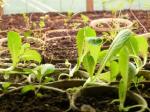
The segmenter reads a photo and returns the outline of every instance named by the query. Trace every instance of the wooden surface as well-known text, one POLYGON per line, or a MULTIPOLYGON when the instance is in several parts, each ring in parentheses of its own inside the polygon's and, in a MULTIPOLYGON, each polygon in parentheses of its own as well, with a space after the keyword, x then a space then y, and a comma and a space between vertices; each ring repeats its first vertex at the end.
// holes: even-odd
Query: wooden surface
POLYGON ((92 0, 86 0, 86 11, 93 11, 94 9, 94 1, 92 0))

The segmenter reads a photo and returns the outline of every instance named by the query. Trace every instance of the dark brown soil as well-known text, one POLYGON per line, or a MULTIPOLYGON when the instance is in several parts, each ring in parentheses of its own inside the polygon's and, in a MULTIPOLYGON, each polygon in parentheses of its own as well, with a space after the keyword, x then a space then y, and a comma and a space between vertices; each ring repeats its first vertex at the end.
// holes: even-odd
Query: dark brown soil
MULTIPOLYGON (((48 40, 50 38, 65 37, 70 36, 74 37, 77 33, 77 29, 84 26, 83 22, 81 18, 81 14, 83 14, 87 16, 92 20, 100 18, 119 17, 119 12, 118 12, 115 17, 114 14, 112 12, 104 11, 96 11, 92 12, 82 12, 74 15, 70 21, 68 18, 67 13, 61 13, 65 16, 60 16, 59 14, 51 12, 45 14, 41 13, 39 13, 27 14, 31 21, 30 20, 31 23, 34 22, 38 23, 40 21, 40 17, 43 16, 47 15, 47 17, 45 20, 45 24, 46 24, 45 28, 47 28, 48 27, 50 31, 48 31, 45 35, 44 39, 46 40, 46 52, 44 52, 45 56, 48 56, 49 59, 65 59, 63 58, 72 59, 76 59, 77 55, 76 48, 74 48, 75 42, 73 39, 72 43, 72 47, 68 38, 69 42, 65 41, 65 42, 61 40, 59 45, 56 48, 56 45, 54 45, 59 43, 59 41, 56 41, 56 43, 48 40), (61 30, 59 29, 64 29, 64 31, 60 31, 61 30), (60 30, 58 31, 54 31, 56 30, 60 30), (67 45, 68 43, 70 44, 68 45, 67 45), (65 48, 68 47, 68 49, 65 48), (50 45, 53 44, 52 46, 50 45), (62 46, 64 47, 59 47, 62 46)), ((22 14, 19 14, 15 15, 5 15, 1 18, 3 19, 1 23, 0 21, 0 28, 3 30, 7 30, 13 27, 19 29, 25 29, 26 23, 25 25, 24 20, 22 14)), ((145 27, 148 30, 146 31, 150 31, 150 24, 149 26, 150 20, 150 11, 146 11, 137 10, 133 11, 132 11, 134 14, 145 27)), ((135 18, 131 12, 130 10, 125 10, 121 12, 121 18, 126 18, 137 23, 136 19, 135 18)), ((139 25, 135 25, 134 31, 139 34, 144 33, 144 29, 138 24, 139 25)), ((0 34, 0 37, 4 37, 5 36, 4 32, 3 34, 0 34)), ((98 32, 98 36, 102 34, 98 32)))
MULTIPOLYGON (((22 44, 26 43, 30 44, 31 48, 32 49, 37 50, 40 54, 44 49, 44 41, 40 39, 34 38, 32 39, 31 37, 30 39, 25 37, 26 38, 22 38, 22 44)), ((0 40, 0 46, 3 50, 7 50, 7 45, 8 47, 7 42, 7 38, 3 38, 1 39, 0 40)))
POLYGON ((69 20, 63 19, 61 20, 62 19, 53 21, 54 23, 54 27, 53 25, 52 30, 57 29, 76 29, 81 28, 85 26, 82 20, 78 19, 77 20, 75 19, 69 20))
POLYGON ((76 50, 75 37, 73 36, 61 36, 63 37, 51 38, 46 40, 46 47, 44 53, 43 51, 44 58, 45 56, 45 61, 56 60, 62 59, 63 60, 67 59, 70 60, 76 60, 77 56, 76 50))
POLYGON ((150 82, 143 82, 143 85, 142 83, 140 84, 139 84, 138 88, 131 88, 131 90, 139 94, 144 98, 145 98, 145 99, 147 102, 149 109, 150 107, 150 102, 149 104, 150 100, 150 87, 149 89, 150 85, 150 82))
MULTIPOLYGON (((65 28, 69 29, 71 24, 66 25, 64 21, 68 20, 68 18, 65 13, 62 13, 66 16, 61 16, 55 13, 48 13, 44 14, 40 13, 35 13, 33 14, 27 14, 29 17, 31 21, 30 21, 31 23, 34 22, 38 23, 40 21, 40 17, 46 15, 48 15, 48 17, 45 21, 46 27, 45 25, 46 29, 48 27, 51 29, 60 29, 65 28)), ((15 27, 13 28, 23 29, 27 26, 26 25, 23 18, 21 14, 16 14, 18 15, 6 15, 2 17, 2 22, 0 23, 0 27, 2 30, 6 30, 15 27)), ((100 18, 104 17, 108 18, 109 17, 115 17, 113 13, 112 15, 112 12, 104 11, 96 11, 92 12, 83 12, 79 13, 72 17, 74 19, 70 21, 81 21, 76 23, 82 23, 83 25, 80 14, 83 14, 89 17, 91 20, 100 18)), ((135 15, 141 22, 146 28, 149 32, 150 31, 150 27, 148 23, 150 22, 150 12, 148 11, 144 11, 136 10, 138 11, 133 11, 133 12, 135 15)), ((133 21, 135 20, 134 16, 132 14, 129 10, 124 10, 123 12, 122 10, 121 17, 123 18, 127 18, 133 21)), ((135 30, 136 32, 141 33, 144 31, 142 27, 141 26, 135 30)), ((117 16, 117 18, 119 14, 118 12, 117 16)), ((77 25, 79 28, 80 26, 79 24, 79 26, 77 25)), ((72 23, 75 24, 76 22, 72 23)), ((73 22, 68 22, 71 23, 73 22)), ((73 28, 72 25, 71 27, 73 28)), ((81 26, 83 26, 82 24, 81 26)))
POLYGON ((6 94, 0 98, 0 112, 62 112, 68 109, 69 107, 69 100, 66 93, 60 93, 55 91, 43 89, 42 89, 38 92, 42 94, 42 96, 41 97, 37 97, 34 92, 29 92, 25 94, 21 94, 21 92, 20 91, 16 91, 8 94, 6 94))
MULTIPOLYGON (((20 62, 14 71, 20 72, 18 73, 12 73, 12 70, 11 72, 10 70, 11 73, 8 73, 8 76, 6 73, 6 76, 3 72, 3 74, 0 74, 0 82, 9 81, 7 82, 18 83, 22 83, 26 82, 27 75, 23 73, 23 71, 24 73, 23 68, 29 68, 31 69, 37 66, 39 64, 33 61, 29 61, 31 62, 25 62, 27 63, 21 62, 20 62)), ((5 69, 10 67, 12 65, 12 61, 10 57, 10 55, 8 51, 8 50, 1 52, 0 55, 0 68, 1 68, 5 69)))
POLYGON ((52 30, 46 33, 44 40, 45 39, 46 40, 50 38, 55 38, 63 36, 75 36, 76 35, 78 30, 74 30, 76 29, 72 30, 64 29, 65 30, 61 29, 59 30, 52 30))
MULTIPOLYGON (((118 98, 118 96, 115 96, 117 95, 111 92, 108 93, 105 93, 105 94, 92 97, 82 96, 78 97, 76 100, 76 106, 81 109, 82 109, 86 108, 82 105, 85 105, 89 107, 90 105, 90 108, 95 110, 97 112, 120 112, 119 109, 119 103, 111 103, 113 100, 118 98)), ((125 105, 127 106, 136 104, 135 102, 130 99, 127 100, 125 105)), ((128 112, 134 112, 137 110, 131 110, 128 112)))

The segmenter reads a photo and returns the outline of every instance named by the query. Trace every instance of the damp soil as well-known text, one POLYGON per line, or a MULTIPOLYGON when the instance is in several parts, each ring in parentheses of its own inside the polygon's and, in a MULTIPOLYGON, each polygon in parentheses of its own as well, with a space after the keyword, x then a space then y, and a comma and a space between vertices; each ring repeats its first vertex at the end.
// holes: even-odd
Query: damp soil
MULTIPOLYGON (((47 74, 44 78, 43 76, 43 80, 42 78, 43 82, 46 77, 50 77, 54 80, 51 81, 58 81, 62 80, 65 81, 66 79, 66 82, 69 78, 67 75, 69 74, 69 72, 67 68, 59 68, 61 69, 56 68, 58 69, 53 72, 55 73, 52 73, 48 75, 47 74)), ((83 71, 84 70, 80 70, 76 72, 75 72, 73 77, 70 78, 72 79, 77 79, 75 80, 82 79, 87 79, 88 77, 88 76, 87 72, 83 71)), ((36 82, 35 80, 34 82, 36 82)), ((63 86, 62 87, 63 89, 63 86)))
MULTIPOLYGON (((0 74, 0 82, 5 82, 20 83, 26 83, 27 81, 27 74, 24 74, 23 68, 27 68, 31 69, 36 67, 36 66, 39 64, 34 61, 29 61, 31 62, 25 62, 27 63, 22 62, 18 63, 18 65, 15 69, 14 71, 18 72, 16 73, 12 72, 7 74, 0 74)), ((8 51, 9 50, 6 50, 0 53, 0 68, 4 69, 8 68, 12 65, 12 61, 10 57, 10 55, 8 51)))
MULTIPOLYGON (((81 18, 81 14, 83 14, 89 17, 90 19, 91 20, 100 18, 119 17, 117 16, 121 13, 117 12, 115 17, 111 11, 95 11, 93 12, 83 12, 76 14, 72 17, 72 20, 66 22, 63 22, 69 19, 66 13, 61 13, 65 16, 62 16, 56 13, 51 12, 43 14, 44 13, 39 13, 27 14, 27 15, 30 19, 32 25, 32 22, 39 23, 40 19, 40 17, 47 15, 48 16, 45 20, 45 24, 46 24, 45 28, 49 27, 49 29, 55 29, 66 28, 70 28, 70 25, 71 25, 71 29, 73 25, 78 26, 74 24, 76 23, 80 23, 83 25, 79 26, 80 27, 84 26, 81 18), (73 21, 73 22, 74 25, 71 24, 70 23, 72 23, 71 21, 73 21), (69 24, 64 24, 68 22, 69 24)), ((23 18, 22 14, 17 14, 13 15, 4 15, 2 18, 2 22, 1 20, 0 25, 2 30, 6 30, 14 27, 15 28, 19 29, 23 29, 27 26, 26 25, 23 18)), ((150 25, 148 24, 150 21, 150 11, 134 10, 136 11, 132 11, 134 14, 146 28, 149 32, 150 30, 150 25)), ((127 10, 123 10, 120 17, 122 18, 126 18, 132 21, 135 21, 135 19, 131 11, 127 10)), ((142 27, 140 25, 139 28, 137 28, 134 30, 138 33, 143 33, 144 31, 142 27)))
POLYGON ((1 97, 0 98, 0 112, 62 112, 68 109, 69 107, 69 100, 66 93, 62 93, 46 89, 41 89, 40 88, 39 93, 43 95, 39 97, 35 95, 35 93, 31 91, 25 94, 21 94, 21 92, 20 91, 16 91, 11 93, 6 94, 1 97))
MULTIPOLYGON (((76 103, 75 105, 82 110, 86 111, 86 109, 91 110, 91 111, 92 112, 93 112, 92 110, 94 110, 94 112, 117 112, 121 112, 118 109, 119 103, 112 103, 113 100, 118 98, 119 97, 115 94, 111 92, 107 93, 106 93, 102 95, 100 95, 93 97, 84 96, 80 96, 76 99, 76 103)), ((134 101, 128 98, 128 100, 126 100, 125 105, 127 106, 137 104, 134 101)), ((137 110, 131 110, 128 112, 134 112, 137 110)), ((79 112, 78 110, 77 112, 79 112)))
POLYGON ((45 46, 45 51, 43 52, 44 58, 44 59, 47 63, 48 60, 50 62, 52 60, 60 60, 58 59, 66 60, 64 59, 72 60, 76 60, 77 56, 76 45, 75 41, 75 37, 73 36, 61 36, 63 37, 59 37, 51 39, 47 39, 45 43, 46 43, 45 46))
MULTIPOLYGON (((43 32, 45 41, 46 41, 46 49, 43 54, 49 59, 44 61, 48 63, 50 59, 69 59, 76 59, 77 55, 76 49, 75 46, 75 39, 72 39, 70 42, 70 39, 66 39, 66 37, 73 37, 77 34, 78 28, 85 26, 81 18, 81 14, 83 14, 89 17, 90 19, 90 21, 95 19, 102 18, 118 17, 119 16, 119 12, 116 13, 116 17, 112 12, 108 11, 95 11, 93 12, 82 12, 74 15, 70 21, 68 18, 67 13, 60 13, 64 15, 63 16, 59 14, 52 12, 47 13, 43 14, 44 13, 39 13, 27 14, 27 15, 33 23, 34 22, 38 23, 40 21, 40 17, 47 15, 47 17, 45 20, 45 24, 46 24, 45 28, 49 27, 49 31, 43 32), (60 39, 56 40, 56 42, 49 40, 49 38, 58 38, 61 37, 66 41, 64 41, 60 39), (55 45, 59 44, 58 45, 58 46, 55 45), (71 43, 72 40, 72 45, 71 43)), ((0 23, 0 28, 3 30, 7 30, 14 27, 14 28, 21 29, 25 27, 24 20, 22 14, 17 14, 13 15, 5 15, 2 17, 2 21, 0 23)), ((146 31, 150 31, 150 24, 149 26, 150 20, 150 11, 134 10, 136 11, 132 11, 134 14, 145 27, 148 30, 146 31)), ((120 17, 128 19, 136 23, 138 23, 137 22, 130 10, 123 10, 120 17)), ((144 29, 139 24, 135 24, 135 26, 134 31, 139 34, 140 34, 144 33, 144 29)), ((3 37, 7 34, 3 33, 0 33, 0 37, 3 37)), ((98 32, 97 33, 99 37, 102 34, 98 32)))
POLYGON ((141 95, 147 102, 149 109, 150 107, 150 102, 149 104, 150 100, 150 87, 149 89, 150 85, 150 82, 144 82, 140 84, 139 84, 137 88, 135 87, 131 88, 131 90, 141 95))
POLYGON ((73 36, 77 35, 77 31, 79 31, 74 29, 72 30, 64 29, 61 29, 57 30, 51 30, 48 32, 46 34, 44 39, 46 40, 50 38, 55 38, 65 36, 73 36))
MULTIPOLYGON (((37 38, 31 39, 33 38, 28 38, 24 37, 26 38, 22 38, 22 42, 23 44, 27 43, 30 44, 31 49, 33 49, 39 52, 39 53, 43 53, 41 52, 45 49, 44 46, 44 41, 41 39, 37 38)), ((1 48, 0 56, 2 52, 3 54, 3 51, 7 51, 7 55, 8 53, 7 49, 8 51, 7 45, 8 47, 7 42, 7 38, 4 38, 0 39, 0 50, 1 48)))

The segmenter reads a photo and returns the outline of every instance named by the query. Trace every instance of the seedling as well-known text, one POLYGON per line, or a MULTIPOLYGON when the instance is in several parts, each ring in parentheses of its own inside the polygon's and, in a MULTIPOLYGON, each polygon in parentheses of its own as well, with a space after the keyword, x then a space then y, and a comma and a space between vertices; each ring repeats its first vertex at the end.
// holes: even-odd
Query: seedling
POLYGON ((90 20, 88 16, 81 14, 81 17, 85 25, 87 24, 89 20, 90 20))
POLYGON ((7 93, 9 88, 10 87, 12 83, 8 82, 4 82, 2 85, 2 88, 1 89, 3 93, 7 93))
POLYGON ((30 19, 24 12, 23 14, 24 21, 26 24, 26 28, 29 29, 30 29, 30 19))
POLYGON ((37 80, 41 85, 42 82, 47 83, 55 80, 51 77, 46 75, 49 75, 55 71, 55 66, 51 64, 42 64, 44 65, 40 65, 33 69, 26 69, 25 71, 30 73, 29 77, 28 78, 28 82, 30 82, 31 84, 33 78, 34 80, 37 79, 37 80))
POLYGON ((20 61, 28 61, 32 60, 37 62, 39 63, 41 62, 41 58, 40 54, 36 51, 31 49, 30 46, 30 44, 24 43, 26 44, 22 44, 22 40, 20 36, 17 32, 10 31, 7 36, 8 38, 8 48, 11 55, 12 64, 9 68, 5 69, 0 69, 0 72, 3 73, 7 72, 7 73, 15 69, 20 61))
MULTIPOLYGON (((98 84, 99 79, 103 78, 110 82, 116 79, 117 75, 120 73, 122 78, 121 78, 119 86, 119 100, 120 104, 119 109, 122 111, 128 109, 124 107, 124 103, 126 98, 126 93, 130 85, 131 81, 133 81, 136 75, 142 68, 145 64, 147 59, 147 53, 148 45, 146 40, 142 37, 140 37, 134 34, 131 30, 127 29, 120 31, 114 39, 109 48, 110 49, 104 50, 100 50, 102 43, 103 42, 101 38, 97 38, 95 32, 95 31, 88 27, 85 28, 81 29, 78 33, 77 37, 77 41, 78 57, 77 64, 72 70, 69 75, 72 76, 75 71, 79 69, 80 65, 82 64, 89 74, 89 80, 88 78, 84 85, 85 86, 90 83, 91 84, 98 84), (95 69, 98 62, 100 65, 96 73, 95 74, 95 69), (105 66, 109 67, 110 71, 102 72, 105 70, 105 66), (130 61, 131 58, 134 62, 135 63, 131 62, 130 61), (144 46, 141 45, 146 45, 144 46)), ((135 107, 137 106, 133 106, 133 108, 135 107)))

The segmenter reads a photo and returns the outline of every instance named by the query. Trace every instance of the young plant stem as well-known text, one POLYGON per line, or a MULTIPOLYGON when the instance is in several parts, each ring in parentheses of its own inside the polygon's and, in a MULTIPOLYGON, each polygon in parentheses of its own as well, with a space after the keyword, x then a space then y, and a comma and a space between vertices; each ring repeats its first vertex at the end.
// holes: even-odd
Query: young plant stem
POLYGON ((2 69, 1 67, 0 72, 1 73, 10 72, 10 71, 14 70, 15 67, 14 66, 10 66, 10 67, 6 69, 2 69))

